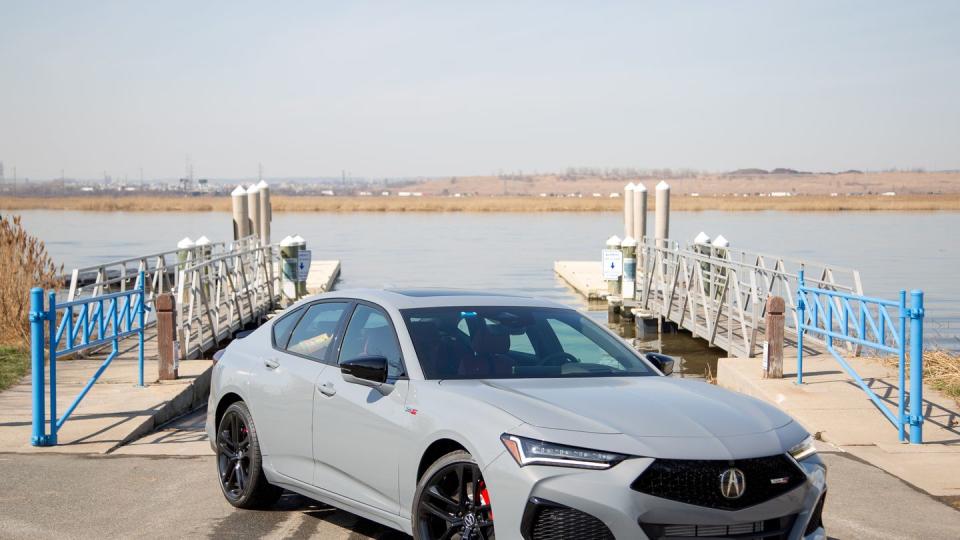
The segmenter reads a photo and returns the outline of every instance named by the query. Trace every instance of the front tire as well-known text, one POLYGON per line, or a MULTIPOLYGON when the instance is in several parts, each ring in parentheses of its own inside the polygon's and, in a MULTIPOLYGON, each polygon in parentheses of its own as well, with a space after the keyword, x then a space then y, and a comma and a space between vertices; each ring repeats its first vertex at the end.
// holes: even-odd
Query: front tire
POLYGON ((414 540, 495 540, 492 509, 488 490, 476 461, 467 451, 459 450, 444 455, 428 468, 420 480, 414 499, 414 540))
POLYGON ((240 401, 229 405, 217 427, 217 461, 219 482, 223 493, 228 502, 235 507, 246 509, 262 508, 273 504, 282 495, 282 489, 269 484, 263 472, 261 456, 257 432, 248 408, 244 402, 240 401))

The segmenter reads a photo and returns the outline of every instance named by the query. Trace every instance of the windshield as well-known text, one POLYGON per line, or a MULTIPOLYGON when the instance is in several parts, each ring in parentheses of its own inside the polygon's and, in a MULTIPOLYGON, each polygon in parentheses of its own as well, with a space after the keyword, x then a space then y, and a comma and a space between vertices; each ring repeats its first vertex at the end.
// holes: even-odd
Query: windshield
POLYGON ((629 346, 605 331, 587 317, 572 309, 516 307, 442 307, 402 310, 403 315, 426 379, 533 378, 624 376, 647 376, 656 374, 629 346))

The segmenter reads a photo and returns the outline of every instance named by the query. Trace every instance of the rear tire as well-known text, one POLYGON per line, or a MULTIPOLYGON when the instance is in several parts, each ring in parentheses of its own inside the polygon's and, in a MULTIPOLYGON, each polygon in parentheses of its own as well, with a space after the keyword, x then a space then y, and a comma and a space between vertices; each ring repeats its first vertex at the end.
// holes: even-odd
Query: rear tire
POLYGON ((474 540, 495 540, 493 518, 489 493, 476 460, 467 451, 457 450, 443 456, 430 466, 420 479, 414 499, 413 520, 413 535, 415 540, 429 540, 467 538, 474 540))
POLYGON ((224 413, 217 427, 217 465, 219 482, 222 492, 229 503, 237 508, 250 509, 267 507, 276 502, 282 493, 283 489, 269 484, 263 472, 262 462, 257 432, 248 408, 244 402, 240 401, 230 405, 224 413))

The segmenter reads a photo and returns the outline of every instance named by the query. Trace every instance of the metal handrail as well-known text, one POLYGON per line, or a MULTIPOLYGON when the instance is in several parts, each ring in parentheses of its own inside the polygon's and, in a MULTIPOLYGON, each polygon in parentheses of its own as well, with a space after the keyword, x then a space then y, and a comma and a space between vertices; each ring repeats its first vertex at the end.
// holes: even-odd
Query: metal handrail
POLYGON ((917 290, 911 291, 911 302, 908 308, 905 290, 901 290, 898 301, 847 294, 836 291, 807 286, 802 272, 800 272, 796 310, 799 315, 797 384, 803 384, 804 339, 808 332, 823 338, 827 350, 885 416, 898 430, 899 440, 904 441, 906 437, 905 429, 909 425, 909 440, 911 444, 922 444, 923 320, 924 316, 923 291, 917 290), (898 355, 898 401, 896 415, 890 410, 834 346, 834 340, 852 343, 879 351, 898 355), (910 372, 909 415, 906 410, 905 385, 908 338, 906 328, 908 318, 910 322, 909 344, 910 348, 910 372), (896 316, 892 317, 887 310, 896 307, 896 316), (850 314, 855 315, 852 333, 850 314), (839 311, 839 320, 834 316, 839 311), (898 325, 892 324, 895 317, 898 325))
POLYGON ((33 415, 31 443, 35 446, 51 446, 57 444, 57 433, 99 378, 119 353, 119 340, 136 335, 138 338, 138 386, 144 387, 144 336, 146 312, 146 274, 142 270, 138 275, 135 289, 57 304, 56 291, 48 291, 48 306, 44 307, 44 289, 37 287, 31 289, 30 298, 32 392, 33 415), (108 344, 112 344, 112 350, 78 394, 61 417, 57 417, 57 356, 75 353, 108 344), (45 356, 49 361, 49 429, 47 429, 48 418, 45 408, 46 381, 44 375, 45 356), (74 323, 75 306, 81 308, 74 323), (96 312, 90 309, 91 304, 97 306, 96 312), (61 325, 56 325, 59 317, 61 325))
MULTIPOLYGON (((772 295, 785 296, 790 310, 786 329, 790 335, 795 335, 799 322, 794 302, 800 272, 805 268, 817 268, 820 274, 809 282, 823 288, 850 295, 863 294, 858 271, 823 264, 778 258, 773 259, 746 251, 699 244, 683 247, 679 243, 644 237, 639 243, 637 253, 639 264, 637 296, 640 307, 690 330, 693 335, 707 340, 710 345, 722 347, 732 354, 754 355, 758 347, 757 337, 763 330, 767 298, 772 295), (788 263, 800 265, 794 273, 788 263)), ((849 343, 852 354, 859 354, 858 343, 849 343)))

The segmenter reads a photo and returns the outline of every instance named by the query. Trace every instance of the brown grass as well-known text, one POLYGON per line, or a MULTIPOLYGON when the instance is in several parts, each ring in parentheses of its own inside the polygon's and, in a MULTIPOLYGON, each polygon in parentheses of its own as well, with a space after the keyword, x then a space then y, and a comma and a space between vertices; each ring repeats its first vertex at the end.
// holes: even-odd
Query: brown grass
MULTIPOLYGON (((271 198, 275 212, 594 212, 621 211, 623 199, 603 197, 544 197, 478 196, 457 198, 434 196, 412 197, 337 197, 276 195, 271 198)), ((890 197, 874 195, 850 196, 739 197, 689 196, 675 195, 670 202, 673 210, 694 211, 763 211, 768 210, 791 211, 955 211, 960 210, 960 194, 908 195, 890 197)), ((93 211, 189 211, 193 212, 230 211, 231 199, 226 196, 191 197, 159 195, 153 196, 8 197, 0 200, 0 207, 9 210, 43 209, 93 211)))
POLYGON ((924 378, 935 388, 956 399, 960 400, 960 355, 939 351, 924 352, 924 378))
POLYGON ((29 341, 29 292, 32 287, 42 287, 50 290, 58 287, 62 266, 58 268, 47 253, 43 242, 28 234, 22 226, 18 216, 0 218, 0 345, 6 345, 25 348, 29 341))
MULTIPOLYGON (((923 352, 923 377, 925 382, 934 388, 960 401, 960 355, 943 350, 932 350, 923 352)), ((889 367, 897 367, 898 359, 893 357, 885 357, 882 362, 889 367)))

